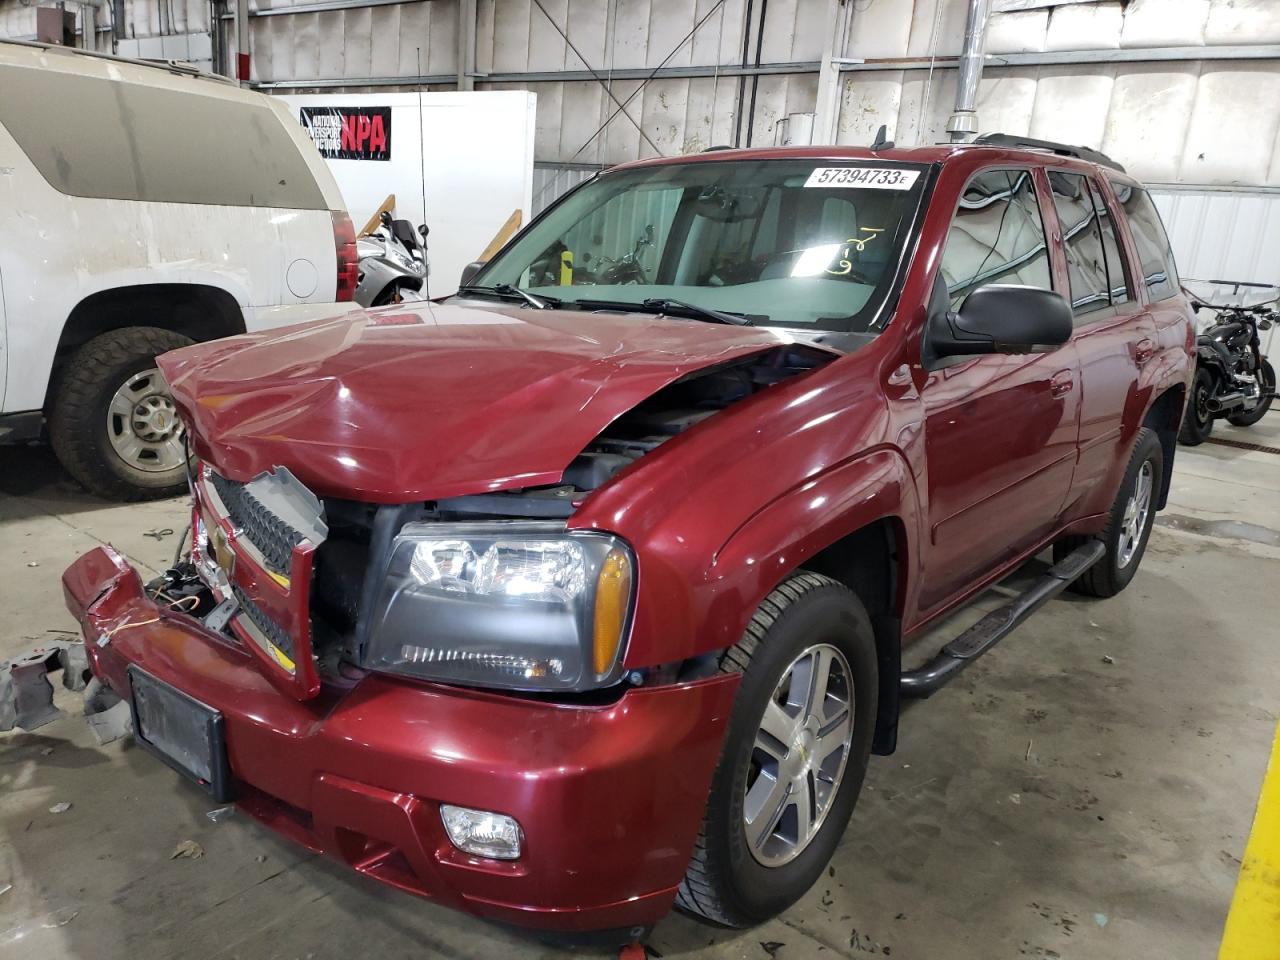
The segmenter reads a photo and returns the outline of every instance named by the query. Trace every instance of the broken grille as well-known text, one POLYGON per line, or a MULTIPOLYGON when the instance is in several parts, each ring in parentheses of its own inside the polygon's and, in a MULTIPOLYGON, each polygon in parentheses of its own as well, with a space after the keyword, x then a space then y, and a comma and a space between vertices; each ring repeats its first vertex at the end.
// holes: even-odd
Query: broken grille
POLYGON ((245 591, 233 582, 231 588, 242 613, 246 616, 262 635, 291 659, 295 659, 294 646, 292 637, 254 602, 245 591))
POLYGON ((292 551, 304 538, 304 534, 273 513, 240 483, 226 479, 210 470, 209 478, 223 504, 234 527, 241 531, 239 535, 253 545, 262 557, 267 568, 286 577, 290 576, 292 551))

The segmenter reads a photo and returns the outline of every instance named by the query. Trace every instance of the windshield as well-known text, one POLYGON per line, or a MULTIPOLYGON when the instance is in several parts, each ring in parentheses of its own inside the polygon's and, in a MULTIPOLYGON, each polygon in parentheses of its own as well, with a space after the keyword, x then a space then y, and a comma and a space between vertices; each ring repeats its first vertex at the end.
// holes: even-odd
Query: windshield
POLYGON ((553 207, 476 279, 489 288, 509 285, 573 308, 592 309, 677 303, 735 314, 760 325, 861 332, 879 328, 927 177, 925 165, 866 161, 807 160, 707 161, 626 169, 600 176, 553 207))

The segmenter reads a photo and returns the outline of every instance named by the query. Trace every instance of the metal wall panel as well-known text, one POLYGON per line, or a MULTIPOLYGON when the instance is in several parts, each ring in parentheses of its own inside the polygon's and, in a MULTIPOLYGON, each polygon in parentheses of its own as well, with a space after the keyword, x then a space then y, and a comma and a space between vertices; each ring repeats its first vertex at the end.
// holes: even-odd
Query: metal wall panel
MULTIPOLYGON (((1213 191, 1155 186, 1151 192, 1169 235, 1183 284, 1196 295, 1212 303, 1253 303, 1280 294, 1280 192, 1213 191), (1216 280, 1239 281, 1278 285, 1273 290, 1237 289, 1211 282, 1216 280)), ((1263 352, 1273 352, 1280 340, 1275 328, 1263 335, 1263 352)), ((1201 328, 1212 321, 1212 314, 1201 313, 1199 321, 1201 328)))
POLYGON ((1185 278, 1206 281, 1218 279, 1251 281, 1280 284, 1280 192, 1215 191, 1188 189, 1169 190, 1155 186, 1151 191, 1169 234, 1181 275, 1185 278))

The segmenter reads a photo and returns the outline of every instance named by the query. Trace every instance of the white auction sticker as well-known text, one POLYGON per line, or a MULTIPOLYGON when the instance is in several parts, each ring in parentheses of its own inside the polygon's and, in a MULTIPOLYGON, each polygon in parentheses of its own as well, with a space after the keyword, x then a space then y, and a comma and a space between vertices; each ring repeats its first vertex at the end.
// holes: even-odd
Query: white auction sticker
POLYGON ((816 187, 859 188, 909 190, 914 184, 920 171, 896 168, 880 168, 853 166, 844 167, 826 167, 814 169, 804 184, 806 188, 816 187))

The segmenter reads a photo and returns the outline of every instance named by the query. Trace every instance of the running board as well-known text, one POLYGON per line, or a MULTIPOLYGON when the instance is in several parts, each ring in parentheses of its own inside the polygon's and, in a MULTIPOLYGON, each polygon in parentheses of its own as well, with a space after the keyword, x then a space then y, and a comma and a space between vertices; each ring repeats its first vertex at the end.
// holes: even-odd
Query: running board
POLYGON ((959 674, 964 668, 987 652, 1012 632, 1048 601, 1059 593, 1105 555, 1105 546, 1100 540, 1091 540, 1076 549, 1049 569, 1025 591, 1007 604, 991 612, 946 645, 925 666, 901 674, 900 695, 905 698, 927 698, 959 674))

